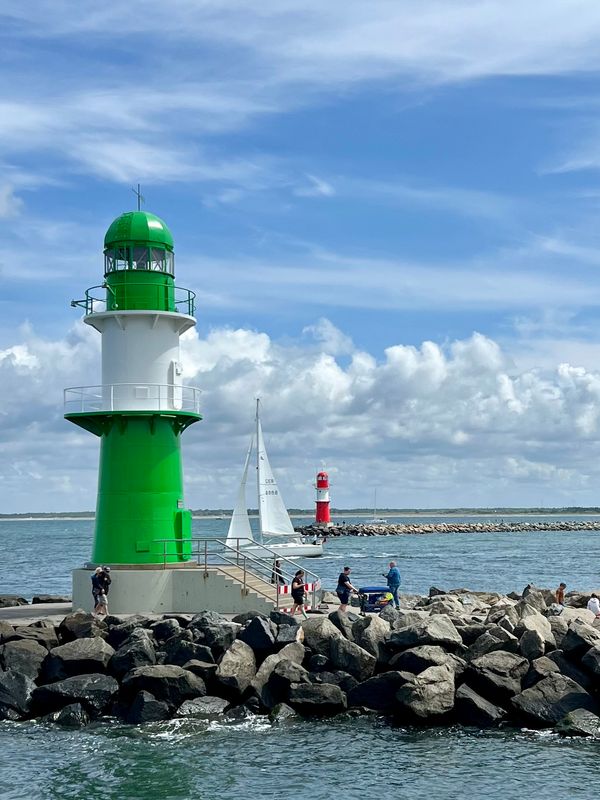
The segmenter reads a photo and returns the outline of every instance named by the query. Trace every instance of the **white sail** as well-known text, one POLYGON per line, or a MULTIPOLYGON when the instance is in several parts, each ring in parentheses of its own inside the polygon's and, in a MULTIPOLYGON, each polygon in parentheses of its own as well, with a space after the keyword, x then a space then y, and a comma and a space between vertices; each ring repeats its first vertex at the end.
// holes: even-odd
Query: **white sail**
POLYGON ((242 479, 239 488, 236 502, 231 519, 226 540, 227 544, 233 547, 237 548, 242 545, 246 545, 254 541, 249 519, 246 501, 246 483, 249 464, 254 442, 254 437, 252 437, 247 453, 245 461, 242 479))
POLYGON ((265 447, 259 416, 259 409, 257 404, 257 470, 260 528, 263 537, 284 536, 288 537, 293 536, 297 537, 282 497, 280 493, 269 462, 265 447))

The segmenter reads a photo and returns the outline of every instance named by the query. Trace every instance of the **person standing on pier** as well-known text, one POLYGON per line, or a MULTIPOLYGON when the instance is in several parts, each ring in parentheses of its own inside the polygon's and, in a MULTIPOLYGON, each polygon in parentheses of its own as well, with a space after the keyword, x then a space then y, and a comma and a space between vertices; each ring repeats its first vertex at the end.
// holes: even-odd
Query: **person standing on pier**
POLYGON ((399 589, 401 582, 401 575, 395 561, 391 561, 389 564, 389 571, 382 574, 387 580, 387 584, 393 597, 394 605, 396 609, 400 609, 399 594, 399 589))
POLYGON ((291 586, 291 592, 294 604, 290 613, 293 617, 298 609, 299 609, 306 620, 307 616, 304 608, 305 596, 305 585, 304 570, 298 570, 295 574, 291 586))
POLYGON ((338 583, 336 589, 336 593, 340 601, 340 612, 346 612, 352 591, 353 593, 359 591, 354 587, 350 581, 350 575, 351 569, 347 565, 340 574, 338 578, 338 583))

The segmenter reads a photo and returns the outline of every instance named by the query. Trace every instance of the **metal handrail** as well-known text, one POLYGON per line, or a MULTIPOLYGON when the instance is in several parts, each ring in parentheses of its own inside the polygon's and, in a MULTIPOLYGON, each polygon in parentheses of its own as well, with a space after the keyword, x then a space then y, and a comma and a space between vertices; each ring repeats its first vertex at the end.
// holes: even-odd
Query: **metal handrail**
MULTIPOLYGON (((294 572, 301 568, 305 574, 305 584, 312 584, 312 606, 316 608, 317 600, 316 594, 320 583, 319 576, 291 559, 280 555, 273 549, 260 543, 253 543, 253 546, 259 547, 269 555, 262 558, 246 553, 239 547, 233 547, 224 540, 213 537, 194 537, 190 539, 169 539, 155 540, 156 544, 162 544, 163 569, 167 567, 167 556, 176 554, 168 552, 168 544, 176 544, 176 551, 180 551, 181 545, 190 546, 187 556, 196 557, 198 565, 202 567, 201 558, 203 558, 204 574, 207 575, 209 568, 227 573, 223 568, 223 562, 227 566, 241 567, 243 575, 242 584, 244 594, 248 594, 248 574, 266 582, 273 579, 275 559, 296 569, 288 573, 281 568, 281 575, 290 583, 294 572), (210 563, 209 556, 219 555, 221 563, 210 563), (220 545, 221 551, 209 551, 209 544, 220 545), (198 543, 196 550, 192 547, 193 543, 198 543), (229 554, 234 554, 235 559, 229 554)), ((275 593, 275 600, 276 608, 280 607, 280 598, 279 585, 276 581, 273 585, 275 593)), ((254 585, 251 590, 272 601, 272 597, 254 585)), ((238 543, 243 540, 237 539, 238 543)))
MULTIPOLYGON (((105 283, 88 288, 85 293, 85 298, 71 301, 71 306, 83 308, 86 316, 96 313, 94 303, 100 303, 106 305, 106 298, 96 297, 91 293, 97 289, 105 289, 116 296, 115 288, 105 283)), ((187 314, 194 317, 195 309, 195 303, 196 293, 191 290, 184 287, 172 286, 173 292, 182 292, 186 295, 178 299, 175 294, 173 298, 173 303, 177 311, 179 305, 187 306, 187 314)), ((149 282, 140 282, 133 284, 136 288, 140 286, 150 286, 155 287, 158 291, 162 291, 166 288, 172 288, 149 282)), ((126 284, 123 284, 118 287, 126 292, 126 284)), ((155 309, 147 309, 151 311, 155 309)), ((116 308, 113 310, 120 310, 116 308)))
POLYGON ((63 392, 63 400, 65 413, 83 413, 91 411, 114 411, 123 410, 122 405, 124 401, 128 408, 134 400, 139 400, 140 405, 155 404, 158 411, 189 410, 200 414, 200 400, 201 390, 197 387, 178 384, 167 384, 136 382, 124 382, 120 383, 72 387, 65 388, 63 392), (119 389, 126 387, 136 387, 157 390, 155 396, 141 398, 119 395, 119 389))

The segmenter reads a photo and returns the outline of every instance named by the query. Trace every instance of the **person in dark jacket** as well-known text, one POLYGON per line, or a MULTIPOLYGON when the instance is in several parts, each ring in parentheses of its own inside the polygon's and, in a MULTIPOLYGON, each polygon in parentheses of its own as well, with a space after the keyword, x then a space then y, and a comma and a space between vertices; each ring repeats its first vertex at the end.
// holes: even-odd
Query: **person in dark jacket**
POLYGON ((110 572, 111 570, 109 566, 103 566, 99 575, 99 580, 100 586, 106 595, 108 595, 110 586, 112 581, 111 580, 110 572))
POLYGON ((97 567, 91 577, 92 589, 92 593, 94 604, 94 613, 96 610, 99 593, 102 591, 102 586, 100 576, 102 572, 102 567, 97 567))

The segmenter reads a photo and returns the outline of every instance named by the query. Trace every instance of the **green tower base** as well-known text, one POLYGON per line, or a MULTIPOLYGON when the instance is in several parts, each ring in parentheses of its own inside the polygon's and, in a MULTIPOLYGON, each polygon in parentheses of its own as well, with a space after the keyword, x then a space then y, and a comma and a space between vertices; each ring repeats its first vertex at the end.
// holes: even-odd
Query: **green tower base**
POLYGON ((98 564, 140 565, 185 562, 191 557, 191 512, 183 507, 183 477, 180 444, 180 432, 202 417, 188 412, 172 412, 165 414, 129 411, 108 413, 68 414, 67 419, 101 436, 99 480, 92 562, 98 564))

